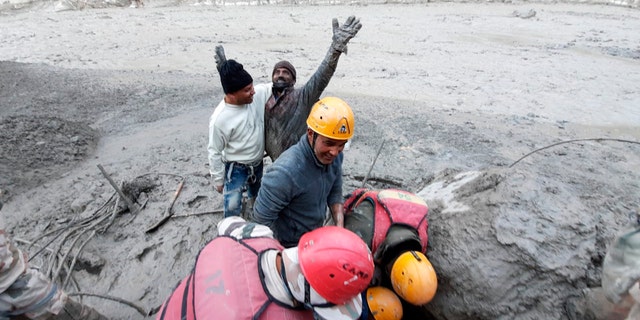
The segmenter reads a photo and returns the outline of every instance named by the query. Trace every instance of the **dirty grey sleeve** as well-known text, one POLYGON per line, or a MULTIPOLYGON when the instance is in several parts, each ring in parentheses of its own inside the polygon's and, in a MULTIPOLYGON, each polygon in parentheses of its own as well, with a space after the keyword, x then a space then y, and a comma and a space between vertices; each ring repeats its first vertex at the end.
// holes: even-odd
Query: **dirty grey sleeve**
POLYGON ((312 106, 319 98, 335 72, 340 55, 347 52, 347 44, 358 32, 362 26, 359 19, 351 15, 342 26, 338 25, 338 21, 335 17, 332 22, 333 26, 333 33, 332 42, 324 59, 315 72, 307 82, 302 89, 301 100, 299 103, 308 110, 303 114, 308 114, 312 106))

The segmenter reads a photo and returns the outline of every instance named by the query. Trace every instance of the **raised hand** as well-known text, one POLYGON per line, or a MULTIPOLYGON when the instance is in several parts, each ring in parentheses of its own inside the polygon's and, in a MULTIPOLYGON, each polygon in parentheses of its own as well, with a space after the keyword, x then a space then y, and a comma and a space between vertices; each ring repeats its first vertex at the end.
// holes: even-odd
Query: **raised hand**
POLYGON ((359 20, 354 16, 350 16, 342 26, 339 25, 337 18, 334 18, 332 22, 333 26, 333 40, 332 47, 337 51, 346 53, 347 49, 347 45, 350 40, 358 33, 362 26, 359 20))
POLYGON ((216 66, 219 72, 220 71, 221 64, 227 60, 225 54, 224 49, 222 45, 218 45, 215 49, 215 56, 216 66))

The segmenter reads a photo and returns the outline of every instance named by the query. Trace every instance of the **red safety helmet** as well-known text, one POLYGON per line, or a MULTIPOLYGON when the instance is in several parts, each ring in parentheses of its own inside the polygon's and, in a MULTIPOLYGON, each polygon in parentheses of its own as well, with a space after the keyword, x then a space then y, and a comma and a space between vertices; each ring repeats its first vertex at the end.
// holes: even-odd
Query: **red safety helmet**
POLYGON ((314 290, 321 296, 329 302, 340 305, 346 302, 366 289, 374 272, 374 264, 370 250, 364 241, 354 233, 346 229, 334 226, 326 226, 304 234, 298 242, 298 255, 300 267, 304 276, 314 290))

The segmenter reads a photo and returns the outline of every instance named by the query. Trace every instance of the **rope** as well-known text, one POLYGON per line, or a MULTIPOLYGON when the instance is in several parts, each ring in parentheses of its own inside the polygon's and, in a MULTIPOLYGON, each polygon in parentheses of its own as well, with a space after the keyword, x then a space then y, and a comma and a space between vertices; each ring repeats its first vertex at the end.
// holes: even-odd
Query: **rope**
POLYGON ((597 142, 606 141, 615 141, 619 142, 636 144, 640 144, 640 142, 636 141, 622 139, 604 138, 587 138, 583 139, 576 139, 558 142, 532 151, 525 155, 520 158, 509 166, 510 169, 525 158, 533 154, 543 150, 548 149, 555 146, 568 143, 587 141, 599 141, 597 142))

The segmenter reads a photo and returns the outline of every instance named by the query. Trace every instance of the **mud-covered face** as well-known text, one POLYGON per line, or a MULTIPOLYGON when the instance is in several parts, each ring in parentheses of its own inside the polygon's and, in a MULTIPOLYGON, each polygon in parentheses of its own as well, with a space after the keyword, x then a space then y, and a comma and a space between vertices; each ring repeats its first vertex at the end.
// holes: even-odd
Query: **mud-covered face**
POLYGON ((321 135, 315 134, 315 132, 308 128, 308 137, 314 153, 319 162, 324 165, 328 165, 332 163, 335 159, 343 150, 348 140, 338 140, 325 137, 321 135))
POLYGON ((289 70, 283 67, 275 69, 272 76, 273 88, 278 91, 281 91, 285 89, 294 85, 295 83, 293 76, 289 70))

